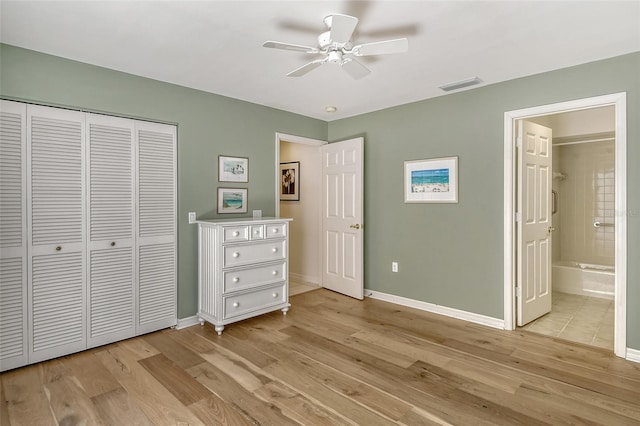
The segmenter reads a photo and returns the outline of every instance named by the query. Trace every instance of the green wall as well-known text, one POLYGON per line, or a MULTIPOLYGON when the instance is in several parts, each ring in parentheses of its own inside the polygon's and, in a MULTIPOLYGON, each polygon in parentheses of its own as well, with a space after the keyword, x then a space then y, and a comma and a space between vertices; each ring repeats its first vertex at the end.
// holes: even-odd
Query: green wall
POLYGON ((627 138, 628 208, 626 212, 628 228, 627 347, 640 348, 640 218, 640 103, 640 52, 614 58, 492 85, 332 122, 329 126, 329 141, 335 141, 356 136, 365 136, 365 288, 497 318, 503 318, 503 243, 503 203, 504 113, 512 110, 620 92, 627 92, 627 138), (408 160, 459 155, 459 204, 403 204, 403 161, 408 160), (399 261, 399 273, 391 273, 391 261, 399 261))
POLYGON ((246 102, 56 57, 14 47, 0 44, 0 97, 53 105, 66 106, 178 124, 178 318, 194 316, 197 310, 197 228, 187 223, 187 211, 196 211, 199 218, 216 218, 216 199, 218 154, 249 157, 249 211, 262 208, 264 216, 273 215, 275 211, 275 133, 279 132, 327 140, 327 122, 246 102))
POLYGON ((328 123, 270 108, 5 45, 0 45, 0 96, 48 104, 70 106, 178 124, 179 299, 178 316, 183 319, 197 313, 197 251, 196 228, 187 224, 187 212, 194 209, 202 219, 216 217, 217 155, 222 154, 250 157, 249 209, 262 209, 265 215, 274 214, 274 133, 279 132, 335 141, 355 136, 365 136, 365 286, 369 289, 503 319, 503 127, 505 111, 619 92, 627 92, 628 150, 628 209, 624 213, 628 220, 628 271, 627 347, 640 348, 640 230, 640 184, 640 132, 640 53, 633 54, 501 83, 328 123), (403 204, 403 160, 459 155, 459 204, 403 204), (400 273, 390 273, 390 261, 399 261, 400 273))

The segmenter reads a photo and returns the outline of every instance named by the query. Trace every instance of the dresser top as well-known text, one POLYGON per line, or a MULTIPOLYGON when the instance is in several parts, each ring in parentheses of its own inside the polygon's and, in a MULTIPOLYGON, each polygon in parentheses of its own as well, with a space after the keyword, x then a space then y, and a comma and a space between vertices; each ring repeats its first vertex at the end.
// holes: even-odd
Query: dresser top
POLYGON ((196 220, 195 223, 201 225, 228 225, 239 224, 237 225, 256 223, 281 222, 286 221, 292 221, 292 218, 268 217, 257 218, 249 217, 244 218, 222 219, 196 220))

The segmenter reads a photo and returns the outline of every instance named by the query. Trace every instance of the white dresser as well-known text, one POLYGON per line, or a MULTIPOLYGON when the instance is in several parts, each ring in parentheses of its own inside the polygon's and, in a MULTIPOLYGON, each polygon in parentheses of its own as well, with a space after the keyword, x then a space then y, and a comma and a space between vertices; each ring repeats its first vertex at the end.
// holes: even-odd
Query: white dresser
POLYGON ((198 220, 199 268, 199 290, 198 319, 202 325, 206 321, 214 325, 217 332, 221 335, 224 325, 280 309, 285 315, 290 306, 288 302, 288 223, 291 219, 283 218, 264 218, 258 219, 245 218, 222 220, 198 220))

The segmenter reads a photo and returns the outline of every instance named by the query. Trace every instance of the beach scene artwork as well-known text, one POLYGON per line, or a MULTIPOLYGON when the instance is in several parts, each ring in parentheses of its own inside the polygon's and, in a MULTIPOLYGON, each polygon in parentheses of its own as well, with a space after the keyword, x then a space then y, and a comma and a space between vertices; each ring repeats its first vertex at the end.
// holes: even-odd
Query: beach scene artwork
POLYGON ((419 160, 408 160, 404 162, 404 203, 458 203, 458 157, 444 157, 438 158, 419 160))
POLYGON ((223 199, 222 203, 224 209, 232 209, 237 210, 242 209, 243 205, 243 194, 240 192, 224 192, 223 195, 223 199))
POLYGON ((247 210, 247 189, 223 188, 218 188, 218 213, 245 213, 247 210))
POLYGON ((411 171, 411 193, 437 192, 449 192, 450 185, 449 182, 449 168, 440 168, 436 169, 416 170, 411 171))

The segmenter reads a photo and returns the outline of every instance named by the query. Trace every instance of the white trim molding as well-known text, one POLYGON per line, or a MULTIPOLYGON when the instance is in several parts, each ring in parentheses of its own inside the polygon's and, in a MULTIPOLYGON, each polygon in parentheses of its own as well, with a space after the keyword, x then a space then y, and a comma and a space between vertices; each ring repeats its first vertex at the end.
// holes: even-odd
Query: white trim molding
POLYGON ((626 359, 633 362, 640 363, 640 350, 636 349, 627 348, 626 353, 626 359))
POLYGON ((516 175, 515 124, 516 120, 558 113, 588 109, 605 106, 615 106, 615 166, 616 170, 615 189, 615 207, 616 215, 615 238, 615 304, 614 353, 623 359, 628 351, 626 347, 627 277, 627 187, 627 170, 626 163, 627 157, 626 92, 612 94, 504 112, 504 276, 504 325, 507 330, 515 329, 515 317, 516 301, 515 297, 516 257, 515 227, 516 199, 515 179, 516 175))
POLYGON ((394 295, 371 290, 365 289, 365 297, 384 301, 437 314, 446 316, 482 325, 499 329, 504 329, 504 321, 499 319, 457 309, 394 295))
POLYGON ((175 328, 178 330, 200 324, 198 317, 194 315, 194 316, 189 317, 180 319, 178 319, 175 328))

